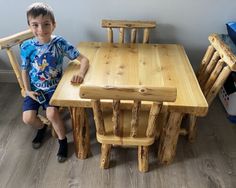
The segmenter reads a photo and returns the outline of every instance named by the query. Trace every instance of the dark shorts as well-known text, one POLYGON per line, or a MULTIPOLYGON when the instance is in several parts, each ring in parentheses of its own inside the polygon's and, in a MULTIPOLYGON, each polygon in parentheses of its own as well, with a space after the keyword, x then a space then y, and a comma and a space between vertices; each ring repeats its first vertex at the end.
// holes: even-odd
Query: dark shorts
POLYGON ((23 107, 23 111, 32 110, 39 111, 37 110, 41 107, 39 106, 42 106, 44 110, 48 107, 56 107, 51 105, 50 106, 49 102, 54 92, 53 90, 52 92, 44 93, 45 98, 46 100, 45 102, 41 104, 38 102, 32 99, 31 97, 27 96, 24 98, 23 107))

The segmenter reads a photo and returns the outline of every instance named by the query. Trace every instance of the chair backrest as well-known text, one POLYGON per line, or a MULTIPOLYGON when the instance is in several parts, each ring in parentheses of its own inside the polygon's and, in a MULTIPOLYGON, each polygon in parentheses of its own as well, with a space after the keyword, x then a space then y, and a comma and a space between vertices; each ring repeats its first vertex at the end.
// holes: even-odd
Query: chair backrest
POLYGON ((119 37, 118 42, 121 43, 125 43, 125 31, 130 31, 130 43, 134 43, 138 41, 138 30, 143 30, 143 36, 142 43, 148 43, 149 41, 150 28, 151 29, 152 29, 156 27, 156 23, 153 21, 137 21, 119 20, 102 20, 101 26, 104 28, 107 28, 108 32, 108 42, 114 43, 113 42, 113 29, 115 28, 119 29, 119 37))
POLYGON ((211 44, 208 48, 205 54, 201 63, 199 71, 197 75, 198 80, 201 88, 204 94, 209 105, 210 105, 223 85, 229 75, 231 71, 236 71, 236 57, 232 52, 228 46, 221 40, 218 34, 211 34, 208 38, 211 44))
MULTIPOLYGON (((87 85, 80 85, 80 94, 81 98, 85 98, 92 99, 92 104, 94 113, 94 117, 97 131, 99 135, 107 136, 108 131, 104 123, 103 113, 107 113, 103 111, 101 105, 101 99, 112 99, 113 103, 112 107, 113 113, 112 122, 113 120, 113 136, 118 137, 125 137, 121 130, 123 126, 121 123, 125 121, 123 115, 128 115, 128 112, 122 114, 122 110, 120 107, 121 100, 134 100, 132 110, 130 114, 131 116, 129 124, 129 128, 125 128, 129 131, 128 136, 128 140, 122 139, 122 145, 138 145, 139 142, 132 142, 132 138, 141 137, 138 134, 143 127, 139 127, 138 123, 144 113, 140 111, 142 101, 153 101, 149 113, 148 122, 145 122, 146 128, 144 131, 144 135, 142 132, 143 137, 150 138, 154 138, 155 130, 155 123, 157 116, 161 109, 163 101, 168 101, 168 102, 176 100, 177 88, 168 87, 170 88, 163 87, 163 88, 135 86, 123 87, 122 86, 118 87, 102 87, 87 85)), ((114 144, 120 144, 119 140, 114 139, 114 144)), ((146 145, 151 144, 150 142, 146 145)))
POLYGON ((0 39, 0 50, 5 49, 6 49, 8 57, 15 74, 17 78, 17 80, 21 89, 21 93, 23 97, 27 94, 25 94, 25 89, 23 84, 21 72, 20 65, 14 52, 12 48, 13 47, 23 42, 23 41, 33 37, 33 33, 29 30, 25 30, 27 31, 20 32, 10 36, 0 39))

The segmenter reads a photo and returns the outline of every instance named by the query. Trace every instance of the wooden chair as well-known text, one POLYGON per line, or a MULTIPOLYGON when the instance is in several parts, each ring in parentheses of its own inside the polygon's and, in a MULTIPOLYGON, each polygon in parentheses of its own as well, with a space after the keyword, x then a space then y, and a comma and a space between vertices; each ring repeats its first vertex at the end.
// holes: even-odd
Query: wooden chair
POLYGON ((113 29, 115 28, 119 29, 119 38, 118 42, 121 43, 125 43, 125 31, 131 30, 130 31, 130 43, 134 43, 138 41, 138 30, 143 30, 143 36, 142 43, 148 43, 149 41, 150 29, 152 29, 156 27, 156 23, 153 21, 136 21, 118 20, 102 20, 101 26, 104 28, 107 28, 108 32, 108 42, 113 43, 113 29))
POLYGON ((102 145, 101 148, 101 153, 100 168, 108 168, 109 166, 110 152, 112 145, 131 146, 138 146, 138 166, 140 171, 144 172, 148 171, 148 154, 149 146, 153 144, 155 139, 156 123, 156 119, 161 109, 163 101, 174 101, 176 98, 176 88, 165 88, 143 87, 139 86, 135 87, 102 87, 85 85, 81 85, 80 90, 80 94, 81 98, 93 99, 92 103, 96 127, 97 139, 102 145), (134 100, 132 110, 122 109, 122 104, 121 100, 134 100), (153 101, 149 111, 141 111, 141 105, 142 101, 153 101), (102 108, 101 99, 113 99, 113 105, 109 108, 102 108))
MULTIPOLYGON (((5 49, 7 53, 9 60, 17 79, 19 85, 21 90, 21 94, 24 98, 26 96, 26 92, 24 87, 21 72, 20 65, 17 59, 16 53, 13 49, 13 47, 19 44, 20 44, 24 41, 33 37, 33 33, 29 30, 25 30, 27 31, 20 32, 10 36, 0 39, 0 50, 1 50, 5 49)), ((51 126, 51 124, 48 119, 43 116, 39 114, 38 113, 38 117, 44 122, 42 123, 49 125, 50 128, 51 126)), ((55 138, 56 136, 56 134, 53 128, 52 129, 52 134, 55 138)))
MULTIPOLYGON (((222 41, 218 34, 211 34, 208 38, 211 43, 207 49, 201 63, 200 68, 197 74, 197 78, 200 86, 204 94, 209 105, 209 107, 216 96, 219 92, 224 83, 231 72, 232 71, 236 71, 236 56, 232 52, 228 46, 222 41)), ((189 122, 188 131, 182 131, 189 135, 188 136, 189 141, 193 141, 196 136, 196 116, 189 115, 189 122)))

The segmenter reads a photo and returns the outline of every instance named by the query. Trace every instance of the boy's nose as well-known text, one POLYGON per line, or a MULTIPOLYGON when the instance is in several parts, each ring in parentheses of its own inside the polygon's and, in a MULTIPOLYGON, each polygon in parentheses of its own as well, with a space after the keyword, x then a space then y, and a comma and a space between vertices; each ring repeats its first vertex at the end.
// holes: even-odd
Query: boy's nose
POLYGON ((44 30, 44 26, 43 25, 39 25, 38 30, 41 32, 45 31, 44 30))

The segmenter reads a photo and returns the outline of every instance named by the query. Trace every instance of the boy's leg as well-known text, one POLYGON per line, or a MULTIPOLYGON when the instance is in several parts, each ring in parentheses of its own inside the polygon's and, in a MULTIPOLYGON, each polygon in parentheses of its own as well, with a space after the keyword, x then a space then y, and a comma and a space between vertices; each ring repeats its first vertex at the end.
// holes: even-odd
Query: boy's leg
POLYGON ((58 157, 58 161, 60 162, 64 162, 67 158, 68 150, 67 139, 65 135, 66 135, 65 131, 65 127, 63 121, 60 116, 59 110, 57 107, 49 106, 48 106, 46 110, 46 114, 47 118, 51 121, 53 127, 58 136, 59 148, 57 155, 58 157))
POLYGON ((32 146, 34 149, 38 149, 40 147, 45 134, 47 126, 43 124, 43 122, 39 119, 37 115, 38 109, 40 105, 35 101, 29 97, 27 97, 24 99, 23 108, 23 122, 28 125, 30 125, 38 129, 37 133, 35 137, 32 142, 32 146))
POLYGON ((50 122, 51 122, 54 129, 57 134, 59 139, 61 140, 65 138, 65 127, 63 121, 60 116, 59 109, 57 108, 58 107, 48 106, 46 110, 46 115, 50 122))
POLYGON ((24 111, 23 114, 23 122, 28 125, 30 125, 38 129, 40 129, 44 127, 44 126, 43 122, 39 119, 37 115, 37 111, 35 110, 26 110, 28 111, 24 111))
POLYGON ((37 113, 37 111, 33 110, 28 110, 23 112, 23 119, 24 123, 32 126, 38 129, 37 133, 35 137, 32 141, 32 147, 35 149, 37 149, 41 147, 41 144, 45 135, 46 129, 47 129, 47 125, 44 125, 42 121, 38 118, 37 113))

